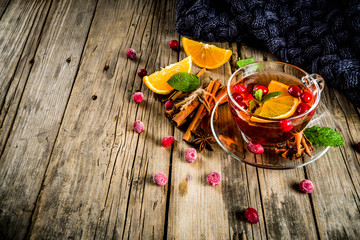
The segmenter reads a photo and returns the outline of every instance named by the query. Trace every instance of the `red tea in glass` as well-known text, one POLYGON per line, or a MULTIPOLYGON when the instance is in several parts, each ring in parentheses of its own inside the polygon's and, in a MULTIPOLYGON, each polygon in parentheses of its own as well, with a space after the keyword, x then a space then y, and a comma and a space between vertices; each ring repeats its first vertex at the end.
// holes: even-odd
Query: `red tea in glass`
POLYGON ((311 119, 319 102, 321 90, 323 86, 321 77, 317 75, 316 79, 299 68, 285 63, 268 61, 266 62, 257 62, 241 68, 231 76, 228 84, 229 106, 234 119, 237 125, 248 140, 266 145, 281 143, 292 138, 297 133, 303 130, 311 119), (317 84, 321 82, 321 87, 317 84))

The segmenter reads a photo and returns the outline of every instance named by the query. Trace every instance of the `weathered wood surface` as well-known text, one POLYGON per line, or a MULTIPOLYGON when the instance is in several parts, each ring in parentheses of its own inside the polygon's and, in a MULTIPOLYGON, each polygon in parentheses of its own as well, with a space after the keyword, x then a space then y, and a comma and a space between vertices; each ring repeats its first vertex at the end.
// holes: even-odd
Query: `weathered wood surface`
POLYGON ((1 36, 7 36, 1 46, 1 51, 6 58, 1 60, 0 68, 4 78, 1 82, 5 89, 1 93, 6 100, 1 110, 2 122, 0 174, 1 178, 0 202, 1 210, 1 230, 7 238, 23 238, 28 234, 34 216, 35 206, 40 202, 39 194, 46 176, 48 165, 52 155, 53 149, 72 88, 91 21, 95 7, 95 3, 90 1, 63 1, 54 3, 37 1, 12 1, 3 16, 2 20, 5 24, 5 28, 0 28, 1 36), (73 58, 71 62, 65 61, 69 57, 73 58), (38 19, 34 18, 38 14, 38 19), (26 5, 35 5, 30 7, 26 5))
MULTIPOLYGON (((174 30, 176 1, 80 0, 47 1, 1 0, 0 5, 0 179, 0 239, 112 239, 329 239, 358 239, 360 235, 360 154, 355 151, 353 145, 360 141, 360 113, 340 92, 326 86, 322 99, 334 117, 337 129, 345 139, 344 147, 333 148, 319 160, 303 168, 281 171, 258 169, 236 161, 218 147, 212 152, 203 151, 194 164, 185 163, 184 154, 189 145, 182 141, 183 132, 174 128, 164 116, 164 107, 157 96, 144 86, 137 74, 137 69, 146 68, 149 73, 185 57, 184 51, 175 52, 168 47, 169 40, 182 38, 174 30), (260 222, 255 225, 247 223, 242 215, 247 207, 254 207, 259 211, 260 222), (296 186, 303 178, 312 179, 316 190, 310 195, 300 193, 296 186), (219 186, 211 187, 206 184, 206 175, 212 171, 221 172, 222 181, 219 186), (157 172, 163 172, 170 178, 167 185, 159 187, 152 183, 152 176, 157 172), (165 148, 160 145, 161 138, 174 135, 177 140, 173 147, 165 148), (145 131, 139 135, 131 129, 135 119, 145 123, 145 131), (138 89, 145 94, 145 101, 136 105, 131 98, 138 89), (137 58, 133 61, 126 59, 125 52, 130 46, 137 50, 137 58)), ((223 43, 217 45, 234 50, 232 60, 219 69, 208 71, 205 77, 220 78, 224 84, 234 69, 237 57, 253 57, 259 60, 275 60, 274 56, 256 49, 241 45, 223 43)), ((194 65, 193 74, 199 69, 194 65)))

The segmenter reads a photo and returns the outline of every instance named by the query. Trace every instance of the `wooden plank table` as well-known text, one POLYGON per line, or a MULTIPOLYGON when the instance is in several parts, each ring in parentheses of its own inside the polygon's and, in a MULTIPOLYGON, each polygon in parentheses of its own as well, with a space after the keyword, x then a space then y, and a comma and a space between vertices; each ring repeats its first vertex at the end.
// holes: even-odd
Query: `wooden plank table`
MULTIPOLYGON (((162 239, 360 239, 360 153, 356 152, 353 145, 360 141, 360 111, 335 89, 326 86, 322 100, 334 117, 337 129, 346 141, 344 146, 330 149, 321 159, 303 168, 279 171, 259 169, 234 160, 217 146, 214 152, 204 151, 193 165, 184 162, 184 152, 189 146, 181 140, 184 133, 174 127, 164 116, 164 107, 157 96, 145 86, 137 75, 137 69, 144 68, 150 73, 186 57, 183 50, 173 51, 167 46, 170 40, 182 38, 174 31, 176 0, 147 1, 139 0, 130 1, 78 0, 47 1, 1 0, 0 5, 0 207, 0 239, 162 239), (310 195, 300 193, 296 186, 304 178, 313 180, 316 190, 310 195), (247 207, 257 208, 260 218, 259 224, 249 224, 242 215, 247 207), (206 176, 212 170, 223 174, 220 186, 212 187, 206 184, 206 176), (151 182, 155 172, 164 172, 169 178, 167 185, 159 187, 151 182), (165 148, 160 145, 162 137, 172 135, 178 140, 172 148, 165 148), (144 121, 146 131, 139 135, 131 129, 135 120, 144 121), (145 101, 138 105, 132 101, 132 94, 139 89, 145 94, 145 101), (136 61, 127 60, 125 53, 130 46, 138 51, 136 61)), ((220 78, 224 84, 234 69, 237 58, 253 57, 258 60, 277 59, 268 53, 242 45, 222 43, 217 45, 234 50, 231 61, 218 69, 207 72, 213 78, 220 78)))

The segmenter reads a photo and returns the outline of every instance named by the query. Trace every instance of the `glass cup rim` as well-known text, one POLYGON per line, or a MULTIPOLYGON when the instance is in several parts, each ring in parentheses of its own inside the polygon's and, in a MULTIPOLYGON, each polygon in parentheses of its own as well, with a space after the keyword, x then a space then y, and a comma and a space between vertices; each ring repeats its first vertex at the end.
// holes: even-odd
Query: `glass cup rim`
POLYGON ((230 98, 231 103, 235 105, 238 109, 244 112, 250 116, 254 116, 257 118, 265 120, 269 120, 274 122, 283 120, 287 119, 288 120, 294 120, 302 117, 306 115, 315 109, 319 103, 321 95, 320 87, 319 86, 316 80, 308 73, 302 69, 294 65, 283 62, 277 61, 256 61, 256 62, 248 64, 240 68, 233 73, 230 77, 227 84, 227 94, 230 98), (232 96, 230 87, 231 81, 239 71, 243 70, 251 66, 260 63, 272 63, 286 65, 295 68, 305 74, 306 77, 310 78, 315 85, 318 96, 316 100, 309 110, 299 115, 297 115, 293 117, 281 119, 268 118, 255 115, 247 110, 241 107, 240 106, 235 100, 232 96))

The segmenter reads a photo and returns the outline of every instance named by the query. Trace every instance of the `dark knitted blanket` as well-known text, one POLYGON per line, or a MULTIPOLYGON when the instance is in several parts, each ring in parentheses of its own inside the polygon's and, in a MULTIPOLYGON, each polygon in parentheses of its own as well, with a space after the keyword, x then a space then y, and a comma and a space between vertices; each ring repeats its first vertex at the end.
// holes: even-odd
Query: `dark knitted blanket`
POLYGON ((176 30, 182 35, 190 37, 196 40, 222 42, 226 41, 233 42, 243 42, 250 45, 266 49, 284 61, 302 68, 310 73, 317 73, 324 77, 327 85, 342 90, 356 106, 360 107, 360 0, 340 0, 336 1, 314 0, 178 0, 176 30))

